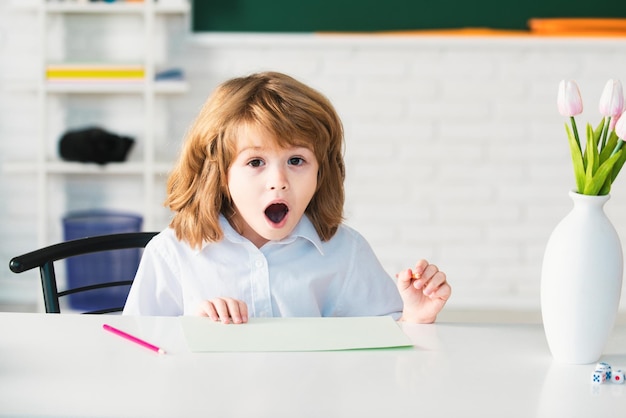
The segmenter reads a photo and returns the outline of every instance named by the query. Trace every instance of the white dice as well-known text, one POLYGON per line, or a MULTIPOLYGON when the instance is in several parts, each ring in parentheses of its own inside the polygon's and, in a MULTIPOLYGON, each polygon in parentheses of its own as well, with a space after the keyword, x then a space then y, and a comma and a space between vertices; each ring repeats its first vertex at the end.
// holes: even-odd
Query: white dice
POLYGON ((619 369, 613 372, 612 373, 611 378, 611 382, 613 383, 620 384, 624 384, 625 374, 621 369, 619 369))
POLYGON ((599 362, 601 363, 597 363, 595 370, 598 371, 604 371, 605 375, 605 380, 610 380, 611 378, 612 369, 611 365, 605 362, 599 362))
POLYGON ((594 384, 601 384, 605 382, 606 378, 605 372, 602 370, 594 370, 591 377, 591 383, 594 384))
POLYGON ((620 384, 624 384, 625 377, 625 373, 622 369, 618 369, 613 372, 611 365, 605 362, 598 362, 591 376, 591 383, 595 385, 602 384, 608 381, 613 383, 620 384))

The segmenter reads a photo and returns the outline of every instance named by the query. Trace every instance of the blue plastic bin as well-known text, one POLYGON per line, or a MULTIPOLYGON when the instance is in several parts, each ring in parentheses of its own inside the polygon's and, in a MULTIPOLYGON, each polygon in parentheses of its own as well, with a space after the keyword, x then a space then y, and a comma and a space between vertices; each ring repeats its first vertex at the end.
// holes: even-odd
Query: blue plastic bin
MULTIPOLYGON (((141 254, 141 249, 126 249, 83 255, 66 259, 67 280, 68 288, 83 286, 109 281, 126 280, 132 280, 136 274, 141 254)), ((143 218, 137 214, 100 210, 91 210, 69 213, 63 219, 64 240, 69 240, 93 236, 127 232, 139 232, 142 226, 143 218)), ((127 297, 129 286, 93 290, 88 292, 68 296, 70 308, 81 310, 91 310, 104 309, 113 306, 123 306, 127 297)))

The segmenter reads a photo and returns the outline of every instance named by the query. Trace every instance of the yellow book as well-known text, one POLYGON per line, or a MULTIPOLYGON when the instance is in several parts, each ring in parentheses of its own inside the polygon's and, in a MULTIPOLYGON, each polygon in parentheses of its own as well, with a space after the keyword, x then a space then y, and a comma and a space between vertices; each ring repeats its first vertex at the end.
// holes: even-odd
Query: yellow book
POLYGON ((128 64, 115 64, 81 63, 62 63, 60 64, 49 64, 46 68, 46 78, 50 79, 81 78, 145 78, 145 71, 142 65, 128 64))
POLYGON ((144 69, 138 70, 128 70, 94 69, 90 70, 84 69, 85 70, 57 69, 58 70, 51 69, 47 69, 46 76, 48 79, 59 78, 142 78, 146 75, 144 69))

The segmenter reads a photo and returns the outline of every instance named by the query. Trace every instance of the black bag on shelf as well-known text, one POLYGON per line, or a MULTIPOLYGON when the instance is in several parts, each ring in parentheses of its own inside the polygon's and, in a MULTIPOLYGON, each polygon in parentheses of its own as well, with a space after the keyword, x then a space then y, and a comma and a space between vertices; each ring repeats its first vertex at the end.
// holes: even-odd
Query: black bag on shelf
POLYGON ((132 138, 111 133, 101 128, 95 127, 88 128, 65 132, 59 142, 59 153, 62 159, 68 161, 91 162, 103 165, 110 162, 121 162, 125 161, 128 154, 134 143, 134 139, 132 138))

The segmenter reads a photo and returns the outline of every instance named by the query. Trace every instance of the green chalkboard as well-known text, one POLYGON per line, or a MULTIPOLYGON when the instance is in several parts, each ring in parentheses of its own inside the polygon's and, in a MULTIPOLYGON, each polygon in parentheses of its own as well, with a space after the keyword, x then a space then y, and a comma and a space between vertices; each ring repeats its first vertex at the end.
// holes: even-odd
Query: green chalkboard
POLYGON ((610 0, 398 0, 193 0, 192 15, 194 32, 218 31, 223 32, 299 32, 334 31, 344 32, 413 30, 424 29, 454 29, 470 27, 485 27, 495 29, 527 29, 527 21, 534 17, 550 18, 561 17, 599 17, 626 18, 626 1, 610 0))

